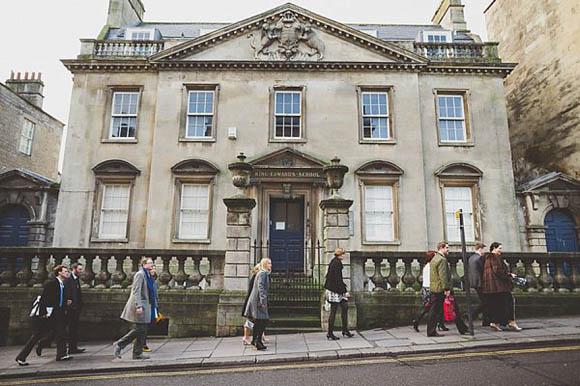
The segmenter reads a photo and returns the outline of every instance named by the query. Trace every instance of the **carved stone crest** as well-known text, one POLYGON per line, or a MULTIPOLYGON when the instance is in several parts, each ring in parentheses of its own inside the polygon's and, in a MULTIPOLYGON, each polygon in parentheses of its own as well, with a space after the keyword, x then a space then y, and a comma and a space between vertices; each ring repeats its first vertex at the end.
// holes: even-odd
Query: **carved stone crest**
POLYGON ((288 11, 281 15, 277 23, 263 23, 259 33, 251 33, 247 36, 250 40, 250 45, 254 52, 255 59, 283 60, 320 60, 324 58, 325 46, 322 40, 310 24, 300 22, 292 11, 288 11))

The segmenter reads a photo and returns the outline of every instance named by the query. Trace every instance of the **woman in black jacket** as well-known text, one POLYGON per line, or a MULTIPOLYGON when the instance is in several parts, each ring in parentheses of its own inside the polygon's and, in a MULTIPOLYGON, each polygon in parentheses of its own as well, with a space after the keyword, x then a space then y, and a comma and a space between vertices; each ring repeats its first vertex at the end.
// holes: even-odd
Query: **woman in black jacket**
POLYGON ((343 266, 342 261, 344 258, 344 250, 337 248, 334 253, 335 257, 331 261, 328 267, 325 284, 326 294, 326 300, 330 303, 331 307, 328 323, 329 324, 327 336, 327 339, 332 340, 338 340, 339 338, 333 334, 334 323, 337 309, 340 305, 341 308, 342 324, 342 335, 350 338, 355 335, 348 331, 348 298, 350 295, 347 291, 346 286, 343 280, 342 272, 343 266))

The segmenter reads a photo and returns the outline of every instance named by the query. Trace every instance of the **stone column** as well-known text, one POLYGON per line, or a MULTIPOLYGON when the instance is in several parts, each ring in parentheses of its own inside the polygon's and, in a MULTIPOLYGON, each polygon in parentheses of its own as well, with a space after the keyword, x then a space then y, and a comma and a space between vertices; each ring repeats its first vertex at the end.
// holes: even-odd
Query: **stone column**
POLYGON ((220 295, 217 311, 216 330, 216 336, 232 336, 241 331, 244 320, 242 316, 242 309, 248 285, 251 256, 250 242, 251 238, 251 212, 256 204, 256 200, 240 195, 224 199, 227 210, 226 234, 227 242, 224 270, 224 290, 220 295))
MULTIPOLYGON (((343 263, 343 277, 348 289, 351 294, 349 301, 348 315, 349 329, 356 329, 357 323, 357 316, 355 300, 352 292, 350 258, 350 253, 348 250, 350 236, 349 229, 349 209, 353 201, 340 198, 332 198, 320 201, 320 207, 323 211, 323 244, 325 252, 323 264, 327 265, 334 256, 334 250, 341 247, 345 252, 343 263)), ((329 312, 321 308, 321 326, 324 331, 328 331, 328 320, 329 312)), ((336 319, 340 319, 339 311, 336 319)), ((325 269, 324 275, 327 273, 325 269)))

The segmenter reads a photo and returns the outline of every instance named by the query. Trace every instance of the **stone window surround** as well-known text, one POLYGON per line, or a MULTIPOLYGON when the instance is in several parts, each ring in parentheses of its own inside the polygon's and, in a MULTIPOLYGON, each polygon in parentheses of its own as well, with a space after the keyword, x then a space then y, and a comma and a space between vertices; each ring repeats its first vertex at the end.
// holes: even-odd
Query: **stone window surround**
POLYGON ((269 100, 269 142, 284 143, 304 143, 307 141, 306 120, 306 95, 307 87, 304 85, 293 86, 289 85, 278 85, 270 87, 269 91, 270 95, 269 100), (300 92, 301 96, 301 108, 300 131, 300 138, 275 138, 275 96, 277 91, 291 91, 300 92))
POLYGON ((453 147, 457 146, 462 147, 474 147, 474 136, 473 136, 471 111, 470 106, 471 91, 468 89, 459 88, 455 89, 449 88, 435 88, 432 90, 434 95, 435 113, 436 133, 439 147, 447 147, 449 146, 453 147), (441 95, 457 95, 463 97, 463 103, 465 131, 465 141, 442 141, 440 137, 439 116, 439 111, 438 96, 441 95))
POLYGON ((395 134, 396 134, 394 122, 394 108, 393 103, 394 89, 394 85, 358 85, 356 88, 359 132, 359 144, 386 144, 393 145, 397 143, 395 134), (391 135, 386 139, 364 138, 363 133, 362 100, 362 92, 387 92, 388 114, 389 134, 391 135))
POLYGON ((398 199, 398 195, 400 179, 399 176, 386 175, 383 177, 374 176, 376 177, 359 176, 360 198, 361 196, 360 204, 361 202, 360 213, 361 219, 360 223, 361 229, 361 245, 400 245, 399 218, 398 199), (367 240, 365 225, 365 187, 369 185, 392 186, 392 192, 393 224, 393 240, 367 240))
POLYGON ((181 110, 179 124, 179 135, 178 142, 215 142, 217 139, 217 123, 218 115, 217 111, 219 106, 218 101, 220 88, 219 84, 213 83, 184 83, 182 89, 181 106, 181 110), (212 131, 212 135, 207 137, 186 137, 189 96, 190 91, 214 91, 213 110, 212 131))
POLYGON ((101 143, 137 143, 139 138, 140 116, 143 92, 143 85, 107 85, 105 106, 103 120, 103 127, 101 137, 101 143), (135 130, 135 138, 110 138, 111 131, 113 102, 115 92, 138 92, 137 112, 135 130))
POLYGON ((90 241, 92 243, 128 243, 131 226, 131 219, 134 187, 136 179, 140 172, 137 168, 127 161, 114 159, 103 161, 93 168, 95 175, 95 188, 93 198, 93 205, 90 241), (129 202, 127 218, 126 237, 115 239, 103 239, 99 238, 99 232, 101 209, 103 200, 104 186, 110 184, 124 184, 129 185, 129 202), (107 169, 109 165, 117 166, 117 170, 113 170, 107 169))
MULTIPOLYGON (((472 165, 462 164, 449 164, 438 169, 435 173, 439 180, 439 185, 441 205, 442 220, 444 240, 448 240, 446 221, 445 200, 445 196, 444 187, 467 187, 471 189, 474 236, 474 240, 466 242, 466 245, 472 246, 483 240, 480 217, 480 200, 479 195, 482 172, 472 165), (455 166, 460 166, 467 170, 463 173, 449 173, 448 170, 455 166)), ((448 242, 450 246, 460 246, 461 242, 448 242)))

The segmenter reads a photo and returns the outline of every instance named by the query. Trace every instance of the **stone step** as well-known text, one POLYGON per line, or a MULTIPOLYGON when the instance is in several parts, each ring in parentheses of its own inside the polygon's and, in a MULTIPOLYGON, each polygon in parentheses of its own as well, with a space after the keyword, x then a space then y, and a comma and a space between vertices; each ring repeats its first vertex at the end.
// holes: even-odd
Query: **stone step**
POLYGON ((276 315, 272 315, 268 323, 270 327, 278 328, 295 327, 297 328, 302 327, 309 327, 320 328, 320 317, 313 315, 302 315, 298 314, 296 315, 286 316, 276 315))
POLYGON ((271 327, 269 324, 266 329, 266 336, 273 335, 292 334, 307 333, 314 332, 318 332, 322 331, 320 326, 316 327, 271 327))

